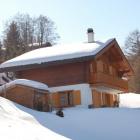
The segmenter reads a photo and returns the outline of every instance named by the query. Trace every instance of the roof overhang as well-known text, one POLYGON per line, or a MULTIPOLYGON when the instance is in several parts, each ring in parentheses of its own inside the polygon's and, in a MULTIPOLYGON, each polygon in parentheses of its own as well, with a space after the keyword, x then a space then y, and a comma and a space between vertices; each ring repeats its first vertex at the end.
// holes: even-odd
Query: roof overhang
MULTIPOLYGON (((3 67, 0 68, 0 72, 14 72, 24 70, 38 68, 52 66, 63 64, 69 63, 80 62, 87 61, 93 59, 94 59, 95 55, 95 54, 93 55, 85 56, 74 58, 59 60, 47 62, 39 63, 29 64, 21 65, 23 64, 15 66, 3 67)), ((106 48, 116 39, 112 39, 105 47, 98 52, 102 52, 104 49, 105 48, 106 48)))
POLYGON ((41 63, 39 65, 38 63, 25 65, 15 66, 10 67, 0 68, 0 72, 14 72, 24 70, 30 69, 39 68, 45 67, 58 65, 62 64, 66 64, 70 63, 79 62, 87 61, 93 59, 94 59, 95 56, 93 55, 89 56, 87 56, 76 58, 61 60, 54 61, 41 63))

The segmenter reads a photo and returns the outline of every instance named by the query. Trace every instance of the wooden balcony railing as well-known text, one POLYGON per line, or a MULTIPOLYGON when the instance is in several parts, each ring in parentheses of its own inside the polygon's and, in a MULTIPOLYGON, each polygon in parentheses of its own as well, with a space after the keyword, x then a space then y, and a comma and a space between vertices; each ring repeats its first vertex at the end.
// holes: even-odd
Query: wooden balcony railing
POLYGON ((128 82, 127 81, 117 77, 112 77, 114 76, 106 74, 99 72, 97 73, 91 73, 90 79, 90 83, 93 84, 104 84, 112 87, 117 88, 121 90, 126 91, 128 90, 128 82))

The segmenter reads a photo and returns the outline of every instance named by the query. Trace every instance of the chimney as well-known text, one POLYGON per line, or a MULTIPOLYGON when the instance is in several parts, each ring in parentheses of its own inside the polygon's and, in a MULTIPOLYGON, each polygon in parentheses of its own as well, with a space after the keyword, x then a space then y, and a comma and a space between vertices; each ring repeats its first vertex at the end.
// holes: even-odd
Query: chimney
POLYGON ((88 28, 87 31, 88 39, 88 43, 93 43, 94 41, 94 32, 92 28, 88 28))

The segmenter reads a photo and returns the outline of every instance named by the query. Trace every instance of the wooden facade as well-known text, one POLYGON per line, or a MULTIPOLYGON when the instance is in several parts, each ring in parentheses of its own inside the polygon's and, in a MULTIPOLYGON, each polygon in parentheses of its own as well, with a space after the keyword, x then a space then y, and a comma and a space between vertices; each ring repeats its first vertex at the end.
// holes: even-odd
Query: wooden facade
POLYGON ((88 82, 87 75, 87 70, 88 66, 87 62, 78 62, 76 63, 65 64, 54 66, 53 66, 42 68, 31 69, 27 70, 19 71, 16 73, 18 79, 19 78, 28 79, 45 83, 50 87, 57 86, 69 85, 76 84, 84 83, 88 82))
POLYGON ((27 107, 37 110, 42 111, 49 111, 49 106, 48 99, 49 101, 48 91, 40 90, 41 89, 36 89, 31 87, 20 85, 15 85, 11 87, 4 90, 0 93, 0 96, 4 97, 8 99, 24 106, 27 107))
POLYGON ((53 93, 51 94, 52 98, 52 106, 53 108, 57 108, 70 107, 78 105, 81 105, 81 95, 79 90, 75 90, 77 91, 65 91, 53 93))
POLYGON ((105 93, 102 92, 102 93, 98 91, 94 90, 93 91, 92 95, 93 101, 94 108, 95 107, 114 107, 118 106, 118 95, 111 94, 105 93))
POLYGON ((100 60, 97 61, 93 60, 94 61, 83 62, 79 62, 75 63, 52 66, 44 68, 39 68, 26 70, 17 72, 17 78, 21 78, 33 80, 45 83, 50 87, 57 86, 70 85, 74 84, 87 83, 94 84, 98 84, 102 85, 103 84, 123 91, 127 91, 128 89, 128 83, 126 80, 122 79, 125 72, 120 71, 124 74, 120 75, 119 72, 120 72, 118 68, 108 64, 100 60))

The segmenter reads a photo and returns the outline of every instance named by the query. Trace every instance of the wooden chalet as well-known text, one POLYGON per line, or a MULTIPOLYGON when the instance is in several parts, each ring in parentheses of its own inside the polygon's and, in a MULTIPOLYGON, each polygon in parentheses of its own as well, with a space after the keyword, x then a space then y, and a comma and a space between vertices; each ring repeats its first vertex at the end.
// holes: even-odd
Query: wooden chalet
POLYGON ((29 52, 10 60, 5 62, 0 65, 0 72, 15 72, 17 77, 26 79, 33 80, 47 84, 51 93, 51 102, 52 106, 57 108, 62 107, 67 107, 81 105, 85 106, 102 107, 112 107, 118 105, 118 94, 128 92, 128 80, 131 75, 133 75, 133 71, 130 65, 119 46, 116 39, 110 39, 104 43, 98 41, 94 41, 94 33, 92 29, 88 29, 88 42, 86 43, 65 45, 56 45, 52 47, 42 48, 29 52))

